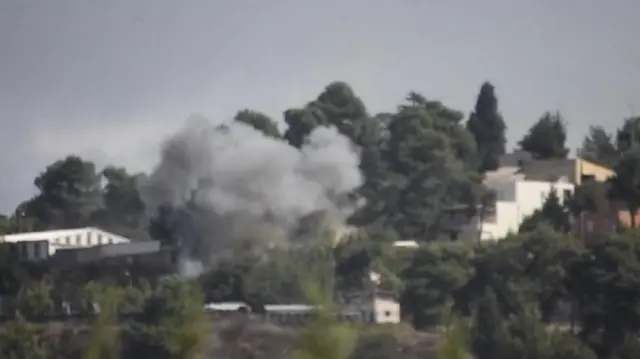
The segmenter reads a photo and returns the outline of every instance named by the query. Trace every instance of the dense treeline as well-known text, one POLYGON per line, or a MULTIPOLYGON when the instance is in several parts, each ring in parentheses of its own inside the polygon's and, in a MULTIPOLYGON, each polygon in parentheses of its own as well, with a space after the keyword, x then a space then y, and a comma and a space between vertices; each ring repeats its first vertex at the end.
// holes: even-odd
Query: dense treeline
MULTIPOLYGON (((371 269, 382 275, 382 286, 399 294, 405 319, 421 330, 444 324, 457 317, 469 331, 471 349, 479 359, 514 358, 635 358, 640 356, 640 343, 637 338, 640 322, 640 233, 622 228, 588 245, 574 236, 570 226, 583 212, 595 212, 603 199, 620 202, 634 215, 640 206, 640 151, 636 145, 640 135, 640 118, 626 119, 614 135, 594 126, 578 151, 582 158, 615 169, 615 176, 602 186, 587 183, 577 188, 571 199, 561 202, 553 192, 543 207, 524 222, 519 232, 496 243, 452 242, 445 214, 450 208, 463 206, 472 216, 490 194, 482 185, 483 173, 497 168, 506 148, 506 123, 499 111, 496 89, 489 83, 483 84, 470 116, 412 91, 394 112, 373 114, 345 82, 329 84, 313 102, 284 112, 285 132, 267 115, 251 110, 241 110, 234 119, 298 148, 317 126, 334 126, 360 148, 360 166, 365 182, 355 195, 366 201, 348 220, 362 229, 332 251, 333 264, 325 264, 327 256, 312 248, 255 248, 253 243, 238 242, 199 280, 205 301, 243 300, 249 303, 300 302, 307 298, 302 285, 308 272, 330 272, 337 291, 367 287, 371 269), (393 247, 389 244, 398 239, 412 239, 428 244, 416 250, 393 247)), ((90 161, 71 155, 47 167, 34 181, 38 194, 19 205, 11 215, 0 217, 0 233, 93 225, 137 239, 156 239, 170 244, 177 241, 165 214, 179 210, 191 216, 198 208, 165 208, 149 219, 136 185, 145 174, 132 174, 115 165, 100 170, 90 161)), ((55 274, 39 268, 22 268, 10 258, 0 262, 0 290, 2 295, 21 296, 23 312, 51 310, 47 300, 61 295, 65 290, 55 274)), ((517 145, 542 160, 568 157, 566 123, 560 113, 549 111, 544 113, 517 145)), ((151 303, 152 294, 164 287, 157 287, 129 295, 136 306, 151 303)), ((145 343, 153 342, 152 335, 169 335, 156 324, 148 324, 136 336, 146 336, 145 343)), ((16 346, 1 346, 3 357, 38 358, 40 354, 16 354, 16 346)), ((29 329, 20 321, 3 335, 20 335, 29 329)))

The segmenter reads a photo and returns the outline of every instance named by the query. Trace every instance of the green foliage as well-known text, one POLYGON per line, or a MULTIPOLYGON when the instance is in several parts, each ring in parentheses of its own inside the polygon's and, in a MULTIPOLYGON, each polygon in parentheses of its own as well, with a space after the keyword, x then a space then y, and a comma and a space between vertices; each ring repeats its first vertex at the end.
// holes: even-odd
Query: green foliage
POLYGON ((46 348, 42 342, 37 328, 20 317, 6 326, 0 329, 0 358, 5 359, 43 359, 47 358, 47 352, 46 348))
POLYGON ((111 287, 104 287, 100 289, 100 295, 95 299, 100 309, 96 319, 92 326, 91 330, 90 339, 85 351, 84 359, 115 359, 120 358, 120 353, 119 330, 117 327, 117 319, 119 304, 122 300, 121 295, 122 293, 115 288, 111 287))
POLYGON ((529 130, 519 143, 520 148, 533 154, 536 158, 543 159, 557 159, 566 158, 570 150, 565 147, 566 138, 567 134, 566 129, 566 125, 560 113, 554 113, 546 112, 529 130))
POLYGON ((349 358, 355 348, 357 337, 357 332, 347 324, 339 323, 335 317, 335 308, 331 294, 327 289, 315 283, 311 283, 308 287, 308 295, 309 301, 315 308, 313 317, 311 321, 303 331, 295 353, 293 358, 300 359, 345 359, 349 358))
POLYGON ((636 146, 640 140, 640 117, 626 118, 621 128, 617 129, 616 138, 616 146, 619 153, 623 153, 631 149, 636 146))
POLYGON ((53 313, 54 304, 51 298, 51 286, 46 283, 40 282, 38 283, 33 283, 27 286, 24 286, 19 292, 17 297, 18 303, 18 308, 21 314, 27 317, 36 317, 49 315, 53 313))
POLYGON ((634 147, 624 153, 614 168, 615 173, 614 177, 609 180, 609 196, 613 199, 625 204, 631 215, 631 224, 632 228, 636 228, 635 215, 640 207, 640 147, 634 147))
POLYGON ((612 135, 606 132, 606 130, 601 126, 591 126, 589 129, 589 133, 584 139, 581 147, 578 151, 578 155, 583 159, 609 168, 613 168, 617 162, 619 157, 619 153, 612 135))
POLYGON ((468 244, 460 243, 446 244, 436 243, 416 251, 412 262, 402 275, 406 288, 402 297, 403 313, 411 318, 414 325, 419 328, 436 325, 449 308, 455 304, 455 299, 464 288, 475 272, 470 261, 473 250, 468 244))
POLYGON ((147 328, 147 332, 154 333, 153 341, 162 346, 171 359, 196 359, 202 357, 206 348, 209 332, 207 319, 203 312, 204 299, 200 288, 195 284, 176 279, 164 282, 151 296, 145 304, 144 313, 144 324, 155 328, 147 328))
POLYGON ((467 323, 459 318, 454 317, 446 325, 441 335, 441 341, 438 350, 437 359, 465 359, 469 357, 468 347, 469 343, 469 329, 467 323))
POLYGON ((542 207, 529 216, 524 219, 519 228, 519 232, 522 233, 532 230, 543 224, 549 225, 557 231, 564 232, 569 232, 571 228, 569 213, 566 206, 561 202, 555 189, 552 189, 549 193, 542 207))
POLYGON ((505 134, 506 126, 498 109, 498 102, 495 93, 494 86, 488 82, 484 82, 481 86, 474 112, 471 114, 466 126, 468 131, 473 134, 478 148, 478 154, 480 158, 480 172, 498 169, 500 157, 505 154, 506 138, 505 134))
MULTIPOLYGON (((463 112, 411 91, 402 105, 390 113, 370 114, 360 97, 344 81, 329 84, 314 100, 283 113, 288 130, 281 135, 275 121, 258 111, 240 110, 234 119, 299 148, 317 126, 334 126, 358 147, 364 183, 353 195, 366 203, 348 220, 363 229, 335 248, 296 245, 289 248, 265 248, 244 237, 214 262, 203 254, 212 252, 206 239, 190 253, 212 267, 200 280, 204 290, 185 282, 169 281, 152 290, 132 281, 127 286, 107 287, 95 281, 79 289, 87 279, 99 279, 102 268, 88 268, 67 280, 52 272, 51 285, 39 280, 46 271, 18 262, 5 245, 0 248, 0 295, 9 295, 23 314, 26 319, 53 312, 60 297, 82 302, 82 309, 92 310, 95 302, 101 309, 84 352, 88 358, 142 357, 165 358, 201 358, 208 342, 208 322, 202 312, 202 301, 245 301, 252 304, 301 302, 309 299, 303 283, 313 282, 311 302, 318 305, 318 314, 302 335, 296 355, 302 358, 344 358, 354 354, 356 333, 352 327, 337 323, 332 315, 332 292, 373 286, 369 276, 372 271, 383 276, 378 286, 401 294, 404 315, 421 329, 440 324, 445 313, 461 320, 444 331, 439 356, 453 359, 463 356, 468 343, 478 359, 524 358, 543 359, 602 358, 638 358, 638 341, 635 335, 640 329, 640 252, 637 231, 605 235, 589 248, 571 236, 570 223, 584 215, 616 210, 620 202, 634 215, 640 208, 640 118, 627 119, 614 137, 601 127, 592 127, 578 154, 587 160, 613 167, 616 176, 606 183, 585 182, 562 204, 554 190, 541 208, 521 224, 520 232, 495 243, 445 243, 451 231, 446 212, 462 207, 470 217, 486 202, 488 190, 482 186, 483 172, 496 168, 505 148, 505 124, 499 112, 495 90, 489 82, 482 84, 475 106, 465 124, 463 112), (132 312, 143 311, 141 320, 118 333, 114 328, 117 312, 132 312), (425 246, 418 249, 396 248, 390 244, 399 239, 415 239, 425 246), (462 330, 465 319, 472 319, 470 331, 462 330), (570 332, 556 328, 570 326, 570 332)), ((100 170, 91 162, 73 155, 48 165, 35 180, 37 195, 19 205, 10 216, 0 216, 0 234, 32 230, 93 225, 137 239, 152 238, 174 246, 186 227, 196 233, 211 229, 218 215, 191 202, 181 208, 162 207, 149 222, 138 188, 143 175, 134 175, 115 165, 100 170)), ((518 144, 541 160, 567 158, 566 127, 560 114, 545 113, 518 144)), ((44 358, 47 350, 36 327, 20 318, 0 330, 0 358, 44 358)), ((382 335, 379 342, 370 342, 366 351, 359 345, 357 354, 393 357, 397 339, 382 335)), ((300 223, 299 237, 329 237, 331 233, 308 231, 326 218, 316 213, 300 223)))

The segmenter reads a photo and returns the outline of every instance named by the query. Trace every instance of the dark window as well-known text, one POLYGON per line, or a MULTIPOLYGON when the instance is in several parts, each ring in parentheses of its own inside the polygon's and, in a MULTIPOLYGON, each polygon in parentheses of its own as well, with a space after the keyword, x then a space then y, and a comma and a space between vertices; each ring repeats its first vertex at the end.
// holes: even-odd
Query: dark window
POLYGON ((593 175, 587 175, 583 174, 582 176, 581 174, 581 181, 582 183, 586 182, 595 181, 595 176, 593 175))

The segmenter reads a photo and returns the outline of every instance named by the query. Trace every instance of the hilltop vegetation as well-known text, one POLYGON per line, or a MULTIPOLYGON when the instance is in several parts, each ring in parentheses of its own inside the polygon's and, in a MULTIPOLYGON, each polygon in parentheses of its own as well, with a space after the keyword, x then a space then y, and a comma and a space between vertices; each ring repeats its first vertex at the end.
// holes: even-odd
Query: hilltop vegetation
MULTIPOLYGON (((201 333, 209 333, 193 308, 201 309, 199 301, 245 301, 252 304, 305 301, 307 295, 299 283, 307 281, 309 271, 334 276, 337 291, 367 287, 370 270, 383 274, 381 286, 399 294, 405 320, 421 330, 434 330, 456 317, 468 333, 462 343, 480 359, 524 358, 539 359, 640 358, 640 232, 622 227, 588 246, 573 235, 570 224, 582 213, 595 211, 601 197, 621 201, 631 213, 636 213, 640 204, 640 153, 637 146, 640 118, 626 119, 614 135, 594 126, 579 152, 583 158, 615 169, 615 177, 599 189, 586 184, 576 189, 573 199, 562 203, 552 194, 543 208, 526 220, 519 232, 495 243, 452 242, 443 212, 459 205, 473 213, 488 196, 482 182, 484 172, 495 169, 506 148, 505 130, 509 122, 499 112, 496 90, 490 83, 483 84, 470 116, 412 91, 394 112, 371 114, 347 83, 331 83, 312 102, 284 112, 285 132, 270 117, 253 110, 241 110, 234 119, 297 148, 315 127, 334 126, 360 149, 360 166, 365 182, 352 196, 365 202, 347 221, 362 229, 331 252, 336 266, 328 266, 326 252, 290 247, 265 248, 255 241, 239 240, 224 250, 224 256, 199 279, 203 298, 126 278, 114 278, 110 272, 78 270, 77 283, 44 268, 24 266, 8 256, 0 262, 0 294, 18 297, 22 315, 51 311, 61 297, 79 292, 91 280, 119 287, 123 303, 155 313, 148 320, 117 334, 119 340, 77 350, 94 358, 114 357, 134 348, 138 357, 191 358, 203 351, 201 333), (425 245, 416 250, 391 247, 396 239, 414 239, 425 245), (122 348, 116 355, 108 350, 122 348)), ((93 225, 137 239, 152 239, 175 245, 179 239, 169 218, 206 218, 207 212, 193 203, 182 207, 165 206, 149 219, 136 184, 145 174, 132 174, 116 164, 100 170, 89 160, 71 155, 46 167, 34 181, 39 193, 19 205, 13 213, 0 218, 0 233, 93 225)), ((542 160, 568 157, 566 123, 560 113, 547 111, 517 145, 542 160)), ((42 329, 19 319, 3 329, 0 340, 0 358, 67 358, 49 345, 50 335, 32 335, 42 329)), ((291 332, 275 328, 281 341, 251 338, 244 347, 224 347, 228 352, 214 354, 238 359, 272 345, 265 353, 285 352, 284 357, 295 354, 287 349, 291 332)), ((405 358, 385 340, 362 335, 354 349, 371 351, 361 358, 405 358)), ((109 321, 99 323, 98 328, 111 328, 109 321)), ((194 220, 194 228, 207 224, 194 220)), ((55 336, 63 343, 67 335, 55 336)))

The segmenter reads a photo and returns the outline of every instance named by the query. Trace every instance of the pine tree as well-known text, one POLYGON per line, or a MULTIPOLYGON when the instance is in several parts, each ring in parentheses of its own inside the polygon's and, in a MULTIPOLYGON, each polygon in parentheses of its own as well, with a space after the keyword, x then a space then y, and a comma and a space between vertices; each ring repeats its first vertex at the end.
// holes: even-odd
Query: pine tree
POLYGON ((494 86, 488 82, 484 82, 481 87, 474 110, 467 123, 467 128, 474 136, 478 147, 478 151, 480 159, 480 171, 494 170, 498 168, 500 158, 505 152, 506 139, 505 134, 506 126, 501 115, 498 111, 498 102, 495 93, 494 86))

